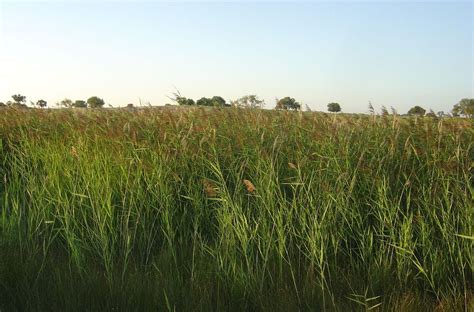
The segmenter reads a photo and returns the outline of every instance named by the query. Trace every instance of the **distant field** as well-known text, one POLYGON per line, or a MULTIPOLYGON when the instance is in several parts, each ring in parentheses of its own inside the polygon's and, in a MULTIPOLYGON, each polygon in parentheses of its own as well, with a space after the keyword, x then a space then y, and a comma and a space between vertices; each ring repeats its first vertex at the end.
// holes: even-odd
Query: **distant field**
POLYGON ((116 109, 0 110, 0 310, 172 311, 294 311, 301 310, 354 311, 474 311, 473 259, 474 251, 474 132, 472 119, 350 115, 235 109, 143 109, 116 109))

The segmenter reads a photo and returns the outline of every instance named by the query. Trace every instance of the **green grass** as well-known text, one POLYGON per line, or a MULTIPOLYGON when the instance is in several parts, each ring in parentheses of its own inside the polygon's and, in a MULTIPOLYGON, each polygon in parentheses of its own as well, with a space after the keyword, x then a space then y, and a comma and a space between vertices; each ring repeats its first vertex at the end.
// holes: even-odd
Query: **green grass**
POLYGON ((343 311, 468 311, 474 308, 473 260, 474 250, 474 211, 473 207, 474 133, 472 120, 341 115, 228 109, 60 110, 24 110, 2 109, 0 118, 0 311, 29 310, 158 310, 195 311, 199 310, 272 311, 312 310, 343 311))

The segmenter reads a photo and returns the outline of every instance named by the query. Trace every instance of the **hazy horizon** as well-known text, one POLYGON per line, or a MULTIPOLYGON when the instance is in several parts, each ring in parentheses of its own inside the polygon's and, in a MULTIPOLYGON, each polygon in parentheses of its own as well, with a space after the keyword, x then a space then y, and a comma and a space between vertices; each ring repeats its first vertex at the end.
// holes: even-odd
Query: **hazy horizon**
POLYGON ((166 97, 177 89, 185 96, 196 99, 218 95, 229 101, 247 94, 256 94, 265 100, 267 109, 275 106, 275 98, 290 96, 314 110, 325 110, 328 102, 339 102, 344 112, 366 112, 370 100, 378 111, 382 105, 395 108, 402 114, 415 104, 436 111, 449 111, 461 98, 474 97, 473 3, 469 1, 426 2, 304 2, 292 3, 244 2, 240 3, 156 2, 126 2, 93 1, 68 3, 64 1, 44 2, 2 1, 0 5, 0 102, 11 100, 11 94, 21 93, 34 102, 43 98, 51 106, 65 98, 84 100, 91 96, 99 96, 112 106, 124 106, 129 103, 149 102, 153 105, 163 105, 171 101, 166 97))

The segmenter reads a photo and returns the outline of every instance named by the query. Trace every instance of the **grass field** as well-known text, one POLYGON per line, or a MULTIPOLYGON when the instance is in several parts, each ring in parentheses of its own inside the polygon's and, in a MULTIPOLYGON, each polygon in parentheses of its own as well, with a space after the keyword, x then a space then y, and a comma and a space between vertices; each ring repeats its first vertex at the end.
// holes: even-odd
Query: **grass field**
POLYGON ((472 119, 349 115, 228 109, 148 109, 131 110, 39 110, 0 109, 0 310, 85 310, 268 311, 322 310, 333 311, 474 311, 474 211, 473 207, 474 133, 472 119))

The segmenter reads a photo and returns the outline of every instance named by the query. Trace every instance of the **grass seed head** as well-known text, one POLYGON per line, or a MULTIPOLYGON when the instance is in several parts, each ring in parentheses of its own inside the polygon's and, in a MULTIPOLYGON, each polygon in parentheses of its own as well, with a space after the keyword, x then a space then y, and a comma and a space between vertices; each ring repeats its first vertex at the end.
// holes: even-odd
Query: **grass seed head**
POLYGON ((208 197, 215 197, 217 194, 217 187, 214 186, 212 182, 206 179, 203 179, 202 182, 204 190, 204 191, 208 197))
POLYGON ((73 146, 72 145, 70 152, 72 156, 77 158, 78 157, 78 153, 76 148, 73 146))
POLYGON ((256 189, 252 182, 246 179, 244 179, 243 182, 246 188, 249 193, 252 193, 256 191, 256 189))

